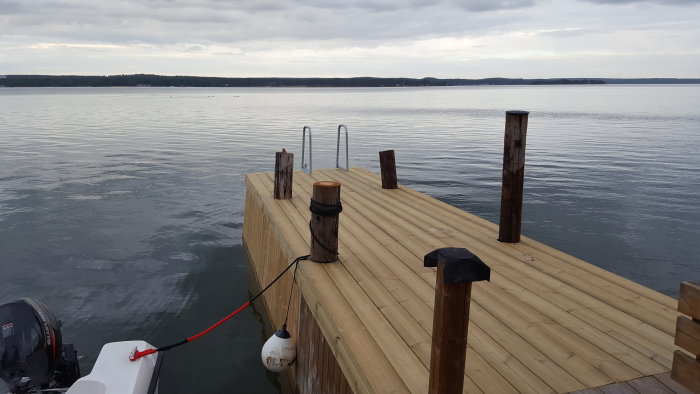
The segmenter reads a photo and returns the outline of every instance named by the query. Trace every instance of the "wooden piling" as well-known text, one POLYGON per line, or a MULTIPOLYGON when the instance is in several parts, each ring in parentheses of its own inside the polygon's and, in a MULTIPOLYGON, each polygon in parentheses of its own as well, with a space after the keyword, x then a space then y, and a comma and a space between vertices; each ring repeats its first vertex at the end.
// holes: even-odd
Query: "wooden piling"
POLYGON ((691 353, 694 357, 689 356, 682 351, 676 350, 674 353, 671 373, 671 377, 679 383, 696 393, 700 392, 700 282, 683 282, 681 285, 678 303, 678 311, 690 317, 680 316, 677 317, 677 326, 675 336, 675 344, 680 347, 691 353))
POLYGON ((293 169, 293 163, 294 155, 288 152, 283 148, 281 152, 276 152, 275 156, 274 189, 273 194, 275 199, 292 199, 293 169))
POLYGON ((526 136, 529 111, 507 111, 505 128, 502 185, 499 234, 498 240, 502 242, 515 243, 520 242, 522 215, 522 207, 524 178, 525 156, 526 136))
POLYGON ((463 392, 464 379, 472 282, 480 280, 489 279, 490 270, 483 262, 466 249, 460 248, 442 248, 434 251, 425 256, 424 265, 430 267, 437 266, 437 277, 436 282, 429 384, 429 394, 450 394, 463 392))
POLYGON ((341 183, 330 181, 320 181, 314 183, 312 195, 310 228, 311 234, 310 259, 315 262, 324 263, 333 262, 337 260, 340 196, 341 183))
POLYGON ((395 160, 395 154, 394 150, 388 150, 386 151, 380 151, 379 155, 381 171, 382 188, 387 189, 398 189, 397 180, 395 160))

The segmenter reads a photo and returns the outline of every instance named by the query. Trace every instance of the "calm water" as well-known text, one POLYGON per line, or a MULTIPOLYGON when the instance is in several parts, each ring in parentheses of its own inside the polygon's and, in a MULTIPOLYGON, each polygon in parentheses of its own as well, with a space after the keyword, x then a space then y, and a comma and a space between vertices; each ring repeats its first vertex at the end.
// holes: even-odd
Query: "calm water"
MULTIPOLYGON (((399 181, 495 222, 498 218, 505 109, 531 110, 528 135, 523 233, 590 262, 675 297, 680 280, 700 279, 700 207, 697 197, 700 192, 700 86, 690 86, 603 86, 347 89, 244 89, 142 88, 0 89, 0 304, 23 295, 41 299, 63 322, 64 341, 77 344, 84 374, 89 372, 104 342, 140 338, 163 346, 198 332, 244 302, 252 291, 245 253, 241 244, 245 172, 272 170, 275 151, 285 148, 300 155, 302 125, 313 126, 315 169, 334 166, 336 126, 345 122, 350 130, 351 165, 378 170, 378 150, 396 149, 399 181)), ((262 308, 250 309, 205 338, 167 353, 161 385, 163 393, 278 392, 275 376, 266 373, 259 360, 259 350, 265 337, 262 308)))

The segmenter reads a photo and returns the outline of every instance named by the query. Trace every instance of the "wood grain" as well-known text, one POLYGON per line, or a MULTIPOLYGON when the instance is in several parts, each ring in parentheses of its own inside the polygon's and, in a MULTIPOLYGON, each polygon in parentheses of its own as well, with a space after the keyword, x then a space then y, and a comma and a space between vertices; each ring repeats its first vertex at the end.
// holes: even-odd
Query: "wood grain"
POLYGON ((675 339, 675 344, 680 347, 695 355, 700 355, 700 321, 694 319, 690 319, 684 316, 678 316, 677 321, 677 329, 675 339))
POLYGON ((524 111, 507 111, 504 144, 501 201, 499 234, 498 241, 513 243, 520 242, 522 215, 522 210, 525 164, 525 151, 528 117, 528 113, 524 111))
POLYGON ((429 387, 428 393, 433 394, 443 393, 448 394, 461 393, 463 388, 464 375, 460 372, 465 370, 469 317, 469 311, 472 283, 468 282, 448 285, 444 283, 444 263, 438 262, 435 295, 434 320, 432 334, 432 344, 429 387))
POLYGON ((288 199, 292 198, 293 186, 293 163, 294 155, 283 150, 280 152, 276 152, 275 159, 275 178, 273 195, 275 199, 288 199))
MULTIPOLYGON (((337 261, 339 215, 327 216, 319 214, 312 214, 309 227, 312 235, 310 251, 310 259, 315 262, 326 263, 337 261)), ((340 194, 341 184, 333 181, 320 181, 314 183, 312 200, 320 204, 327 206, 334 206, 340 204, 340 194)))
POLYGON ((673 365, 671 372, 671 378, 693 392, 698 393, 700 392, 700 362, 693 357, 688 356, 687 354, 681 351, 674 352, 673 365))
POLYGON ((683 282, 681 284, 678 302, 678 311, 695 319, 700 319, 700 284, 696 282, 683 282))
MULTIPOLYGON (((498 226, 404 186, 394 190, 382 189, 380 175, 352 167, 348 172, 337 170, 317 170, 311 175, 298 171, 294 175, 294 196, 287 200, 273 200, 274 173, 247 174, 247 191, 243 235, 257 283, 266 283, 295 257, 307 253, 311 244, 309 203, 315 182, 329 180, 343 184, 343 217, 338 226, 339 261, 332 264, 302 263, 297 274, 298 288, 322 334, 311 339, 316 343, 323 337, 331 353, 320 353, 315 373, 339 380, 329 362, 334 358, 353 392, 362 393, 408 392, 425 393, 428 389, 436 271, 422 266, 423 255, 442 246, 466 247, 492 268, 492 283, 473 283, 464 383, 464 392, 516 393, 567 392, 625 381, 634 389, 634 378, 657 376, 670 370, 677 313, 675 300, 526 237, 516 244, 498 242, 498 226)), ((273 324, 281 323, 291 282, 285 277, 262 297, 273 324)), ((299 302, 293 298, 290 316, 299 316, 299 302)))

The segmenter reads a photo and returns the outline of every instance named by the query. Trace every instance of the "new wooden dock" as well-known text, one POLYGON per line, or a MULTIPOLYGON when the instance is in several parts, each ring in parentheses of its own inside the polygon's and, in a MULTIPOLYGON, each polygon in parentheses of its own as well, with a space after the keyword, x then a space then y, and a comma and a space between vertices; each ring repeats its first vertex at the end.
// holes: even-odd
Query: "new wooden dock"
MULTIPOLYGON (((629 388, 652 380, 671 393, 684 391, 666 378, 672 364, 678 301, 526 237, 516 244, 498 242, 499 226, 402 185, 392 190, 382 189, 379 175, 354 167, 348 172, 336 169, 293 173, 293 198, 286 200, 273 200, 273 173, 248 174, 243 237, 256 279, 261 286, 269 282, 296 257, 310 253, 309 206, 313 182, 330 180, 342 183, 339 240, 339 262, 322 264, 306 261, 300 262, 290 313, 290 330, 298 346, 298 359, 290 374, 298 392, 421 393, 428 392, 436 270, 423 267, 423 257, 435 249, 449 246, 469 249, 491 268, 491 281, 473 284, 464 389, 468 393, 526 393, 569 392, 629 381, 629 388)), ((263 297, 272 325, 279 326, 284 320, 292 278, 289 273, 263 297)))

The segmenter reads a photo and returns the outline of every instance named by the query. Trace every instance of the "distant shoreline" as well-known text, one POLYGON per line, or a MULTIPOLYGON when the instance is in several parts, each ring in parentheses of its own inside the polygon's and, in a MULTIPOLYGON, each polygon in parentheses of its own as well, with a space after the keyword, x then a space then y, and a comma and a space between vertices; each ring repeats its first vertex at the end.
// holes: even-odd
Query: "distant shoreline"
POLYGON ((538 79, 498 78, 470 79, 410 78, 383 78, 365 77, 343 78, 276 78, 272 77, 252 78, 203 77, 195 76, 166 76, 150 74, 134 74, 128 75, 93 76, 67 75, 0 75, 0 87, 427 87, 432 86, 529 85, 569 85, 632 84, 700 84, 700 78, 687 79, 677 78, 643 78, 631 79, 609 78, 560 78, 538 79))

